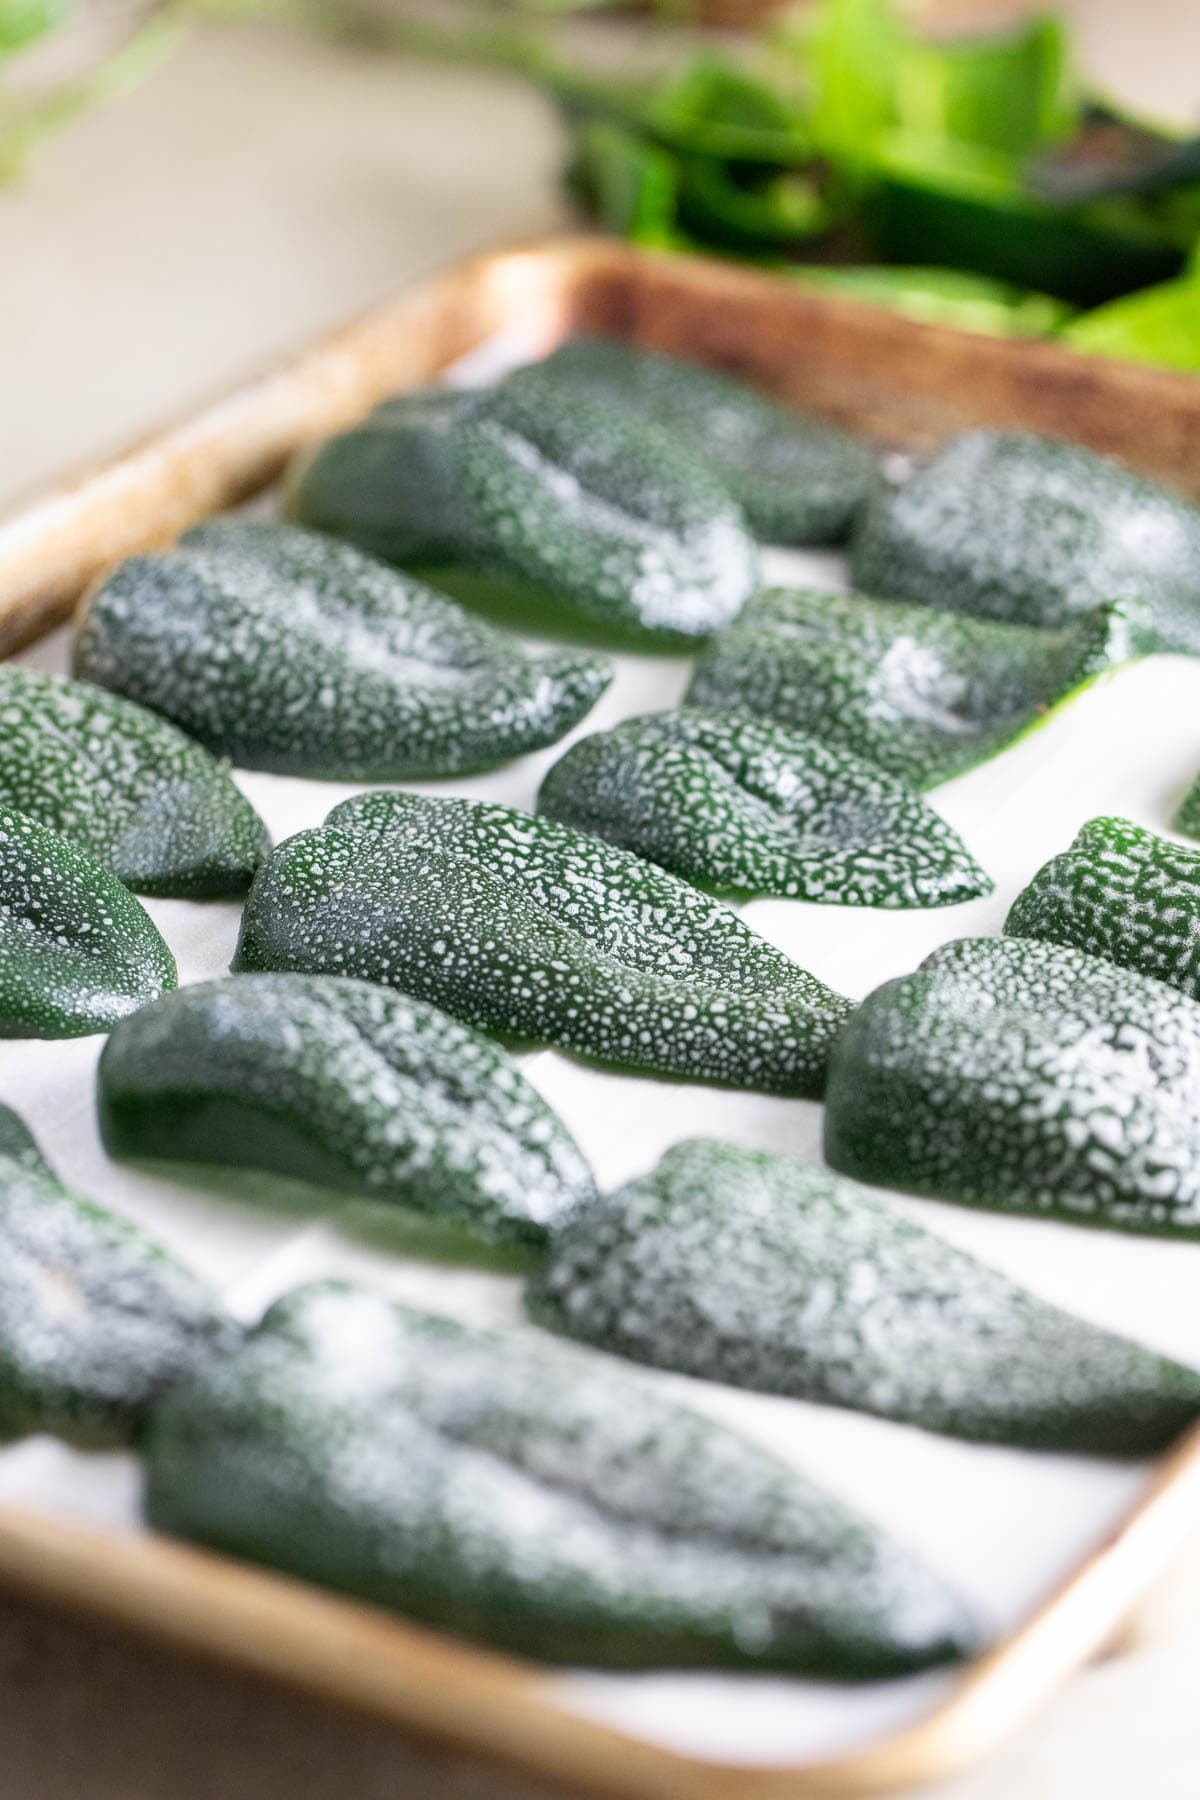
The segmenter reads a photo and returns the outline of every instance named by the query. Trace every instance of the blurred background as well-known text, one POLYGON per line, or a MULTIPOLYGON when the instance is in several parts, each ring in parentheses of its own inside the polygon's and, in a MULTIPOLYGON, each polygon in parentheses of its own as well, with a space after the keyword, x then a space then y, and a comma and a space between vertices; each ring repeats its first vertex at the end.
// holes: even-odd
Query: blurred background
POLYGON ((662 249, 707 248, 971 329, 1059 335, 1089 349, 1200 369, 1200 287, 1189 278, 1200 225, 1200 57, 1200 7, 1192 0, 1070 0, 1033 6, 1010 0, 819 0, 795 7, 758 0, 671 0, 590 8, 556 0, 0 0, 0 494, 8 496, 116 442, 420 272, 478 245, 589 220, 662 249))

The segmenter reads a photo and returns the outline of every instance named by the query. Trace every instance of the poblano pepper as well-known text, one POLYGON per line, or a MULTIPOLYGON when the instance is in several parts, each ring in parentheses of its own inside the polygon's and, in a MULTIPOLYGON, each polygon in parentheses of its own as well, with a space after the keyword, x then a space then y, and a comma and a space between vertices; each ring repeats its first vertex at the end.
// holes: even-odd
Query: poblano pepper
POLYGON ((1169 1236, 1200 1236, 1200 1005, 1158 981, 1074 949, 1010 938, 963 940, 937 950, 916 973, 891 981, 868 996, 838 1039, 831 1061, 825 1118, 825 1154, 833 1168, 878 1185, 994 1209, 1169 1236))
POLYGON ((875 480, 876 456, 865 443, 718 370, 618 341, 581 337, 570 340, 537 366, 540 373, 569 391, 609 403, 678 434, 705 460, 718 480, 742 507, 752 531, 765 543, 829 544, 843 540, 875 480))
POLYGON ((749 929, 729 908, 636 856, 548 819, 504 806, 378 791, 334 807, 324 828, 301 833, 279 847, 257 876, 246 907, 234 967, 348 974, 386 983, 509 1039, 550 1043, 624 1067, 782 1093, 819 1094, 831 1042, 851 1006, 749 929))
POLYGON ((120 1018, 177 983, 174 958, 145 910, 113 873, 67 838, 0 804, 0 1037, 65 1038, 106 1031, 120 1018))
POLYGON ((106 866, 131 889, 149 895, 198 898, 243 892, 271 844, 266 828, 228 774, 203 748, 156 714, 92 684, 53 677, 19 665, 5 663, 0 672, 0 800, 62 834, 106 866))
POLYGON ((752 1442, 674 1402, 637 1371, 531 1331, 487 1332, 398 1306, 368 1291, 326 1283, 285 1296, 239 1349, 163 1402, 145 1445, 148 1514, 156 1527, 525 1654, 592 1665, 781 1669, 833 1679, 882 1677, 955 1659, 973 1642, 972 1622, 944 1583, 880 1530, 752 1442))
POLYGON ((394 1203, 485 1243, 537 1245, 563 1216, 595 1193, 590 1171, 564 1127, 499 1046, 430 1006, 367 983, 322 976, 260 974, 188 986, 123 1023, 106 1044, 98 1075, 99 1120, 104 1142, 111 1155, 265 1169, 358 1197, 394 1203))
POLYGON ((1200 508, 1111 460, 1080 447, 1026 434, 977 431, 956 437, 901 485, 880 491, 861 516, 850 556, 856 585, 930 607, 1026 626, 1064 628, 1106 602, 1121 600, 1127 610, 1135 647, 1143 651, 1180 651, 1200 655, 1200 508))
POLYGON ((683 643, 717 632, 731 620, 756 584, 756 553, 740 509, 689 446, 619 408, 569 391, 532 366, 489 391, 405 393, 377 408, 361 425, 317 448, 294 476, 290 505, 296 519, 406 566, 420 566, 451 582, 466 573, 495 610, 529 623, 530 608, 552 627, 585 625, 619 639, 652 637, 683 643))
POLYGON ((1049 711, 1130 653, 1127 626, 1119 608, 1103 608, 1053 633, 835 592, 772 590, 756 595, 734 625, 700 655, 686 699, 691 706, 739 710, 839 744, 919 788, 928 788, 984 762, 1043 721, 1049 711))
POLYGON ((166 553, 136 557, 121 564, 91 597, 79 628, 74 659, 76 673, 165 714, 213 751, 249 768, 349 780, 441 775, 489 767, 556 741, 582 718, 610 682, 611 670, 603 659, 571 651, 534 655, 430 588, 320 534, 269 522, 229 518, 198 526, 166 553))
POLYGON ((19 1116, 0 1106, 0 1438, 45 1431, 86 1445, 128 1440, 162 1392, 214 1354, 232 1347, 237 1334, 211 1290, 134 1226, 68 1191, 51 1171, 19 1116))
POLYGON ((789 1157, 703 1139, 675 1145, 649 1174, 590 1204, 555 1234, 547 1261, 526 1286, 528 1310, 537 1323, 636 1361, 706 1379, 846 1407, 969 1439, 1118 1456, 1142 1455, 1159 1449, 1200 1414, 1200 1373, 1070 1315, 877 1200, 856 1185, 789 1157))
POLYGON ((1167 982, 1195 1000, 1200 999, 1200 854, 1119 818, 1097 818, 1084 825, 1069 849, 1047 863, 1018 896, 1003 927, 1008 935, 1068 945, 1167 982))
POLYGON ((578 740, 549 771, 538 794, 538 809, 553 818, 628 849, 693 882, 725 891, 778 894, 815 902, 891 908, 951 905, 990 891, 992 883, 968 853, 959 836, 906 784, 840 746, 740 715, 686 709, 634 719, 578 740))

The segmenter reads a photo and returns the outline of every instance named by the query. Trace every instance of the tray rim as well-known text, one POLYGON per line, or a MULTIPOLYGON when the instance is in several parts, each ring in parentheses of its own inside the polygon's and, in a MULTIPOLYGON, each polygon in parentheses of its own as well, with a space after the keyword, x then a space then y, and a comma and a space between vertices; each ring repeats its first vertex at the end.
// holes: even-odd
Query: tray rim
MULTIPOLYGON (((916 1722, 853 1752, 802 1764, 747 1765, 685 1756, 564 1709, 545 1691, 543 1670, 323 1589, 151 1534, 105 1533, 58 1515, 0 1507, 0 1584, 368 1713, 461 1753, 494 1761, 600 1800, 797 1800, 886 1793, 947 1777, 1002 1744, 1070 1675, 1109 1646, 1200 1526, 1200 1425, 1159 1460, 1144 1492, 1114 1531, 1012 1632, 966 1668, 950 1695, 916 1722)), ((1200 444, 1200 382, 1190 376, 1091 359, 1053 344, 987 338, 904 319, 847 298, 788 288, 769 275, 590 237, 557 237, 481 253, 422 280, 109 459, 59 483, 0 519, 0 654, 7 654, 59 624, 106 565, 268 485, 295 448, 358 417, 387 392, 426 381, 519 318, 522 332, 547 349, 580 321, 653 340, 655 308, 671 304, 720 312, 727 351, 732 326, 774 316, 821 347, 899 360, 936 381, 982 367, 984 392, 1040 393, 1084 395, 1081 436, 1090 442, 1096 397, 1134 419, 1167 409, 1180 442, 1200 444)))

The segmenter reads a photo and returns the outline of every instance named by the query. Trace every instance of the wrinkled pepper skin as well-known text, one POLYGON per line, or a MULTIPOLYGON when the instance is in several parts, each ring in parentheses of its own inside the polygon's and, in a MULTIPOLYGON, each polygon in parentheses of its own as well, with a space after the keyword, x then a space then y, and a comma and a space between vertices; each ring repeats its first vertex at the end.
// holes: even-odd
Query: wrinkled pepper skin
POLYGON ((299 834, 280 846, 258 874, 248 899, 233 967, 239 971, 274 969, 351 975, 388 984, 508 1040, 549 1043, 620 1067, 780 1093, 815 1095, 822 1089, 830 1044, 851 1005, 751 931, 731 910, 642 859, 543 817, 503 806, 377 791, 334 807, 324 828, 299 834))
POLYGON ((1120 599, 1127 609, 1136 650, 1200 653, 1200 508, 1107 458, 1083 448, 1026 434, 979 431, 956 437, 900 486, 882 490, 862 514, 850 557, 855 585, 902 600, 1012 624, 1060 629, 1107 602, 1120 599))
POLYGON ((871 1183, 988 1208, 1165 1236, 1200 1236, 1200 1005, 1154 979, 1072 949, 1008 937, 959 941, 936 951, 916 973, 889 982, 868 997, 839 1038, 831 1060, 825 1118, 825 1155, 833 1168, 871 1183))
POLYGON ((741 715, 685 709, 627 720, 610 730, 579 739, 549 771, 538 794, 539 812, 641 855, 689 881, 724 892, 773 894, 820 903, 887 908, 931 907, 958 903, 990 892, 992 884, 955 833, 908 785, 840 746, 741 715))
POLYGON ((693 707, 740 710, 845 747, 919 789, 932 787, 988 760, 1043 721, 1048 711, 1131 654, 1128 627, 1119 607, 1103 608, 1053 633, 847 594, 777 589, 757 594, 734 625, 700 655, 686 702, 693 707))
POLYGON ((165 715, 215 753, 247 768, 313 777, 363 780, 446 775, 490 767, 557 741, 586 714, 612 678, 607 660, 574 650, 534 655, 432 589, 328 537, 271 522, 229 518, 198 526, 167 552, 128 559, 91 595, 73 651, 75 673, 165 715))
POLYGON ((973 1626, 943 1582, 877 1529, 749 1441, 677 1404, 636 1371, 531 1331, 487 1332, 400 1307, 368 1291, 325 1283, 286 1295, 238 1351, 168 1398, 154 1418, 145 1453, 149 1518, 156 1527, 339 1589, 460 1633, 547 1660, 624 1667, 700 1666, 790 1670, 833 1679, 877 1678, 952 1660, 971 1643, 973 1626))
POLYGON ((808 416, 741 381, 704 365, 614 340, 579 337, 568 341, 536 367, 566 391, 620 407, 636 418, 670 430, 688 443, 742 508, 752 531, 761 542, 800 545, 834 544, 843 541, 876 479, 876 456, 866 444, 812 416, 808 416))
POLYGON ((758 558, 740 509, 689 446, 617 407, 565 390, 535 367, 519 371, 495 389, 466 393, 440 389, 398 396, 377 409, 363 424, 319 447, 292 477, 290 509, 296 519, 402 565, 479 573, 484 583, 544 599, 548 621, 564 626, 582 623, 619 641, 649 637, 683 645, 724 628, 753 590, 758 558))
POLYGON ((7 663, 0 670, 0 801, 70 839, 137 893, 195 899, 242 894, 271 846, 266 828, 223 766, 175 727, 147 709, 96 686, 7 663))
POLYGON ((264 1169, 348 1194, 398 1205, 483 1244, 540 1245, 563 1216, 595 1194, 590 1170, 564 1127, 499 1046, 430 1006, 365 982, 318 976, 261 974, 188 986, 123 1023, 106 1044, 97 1079, 101 1135, 110 1155, 264 1169))
POLYGON ((87 1446, 129 1441, 161 1393, 211 1357, 231 1348, 238 1334, 211 1290, 133 1225, 68 1191, 48 1167, 23 1122, 8 1107, 0 1107, 0 1438, 44 1431, 87 1446))
POLYGON ((1067 945, 1168 983, 1193 1000, 1200 1000, 1200 854, 1118 818, 1096 818, 1083 826, 1071 847, 1044 866, 1014 901, 1004 927, 1006 935, 1067 945))
POLYGON ((548 1259, 527 1285, 527 1308, 536 1323, 632 1360, 705 1379, 845 1407, 971 1440, 1113 1456, 1142 1456, 1159 1450, 1200 1415, 1200 1374, 1063 1311, 844 1180, 789 1157, 703 1139, 676 1144, 650 1173, 580 1211, 554 1238, 548 1259))
POLYGON ((113 874, 71 841, 22 814, 0 804, 0 1037, 66 1038, 106 1031, 120 1018, 177 984, 174 958, 144 908, 113 874))

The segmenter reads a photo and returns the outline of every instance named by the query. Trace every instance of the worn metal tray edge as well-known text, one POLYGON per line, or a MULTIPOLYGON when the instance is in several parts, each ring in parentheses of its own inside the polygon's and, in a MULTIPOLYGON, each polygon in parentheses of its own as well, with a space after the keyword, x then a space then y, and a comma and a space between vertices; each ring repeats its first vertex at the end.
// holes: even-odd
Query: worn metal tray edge
MULTIPOLYGON (((269 484, 296 447, 353 419, 388 392, 427 381, 503 329, 543 349, 583 326, 736 368, 824 414, 909 448, 969 424, 1010 424, 1073 436, 1186 488, 1200 487, 1200 380, 1079 356, 1055 345, 986 338, 908 321, 841 297, 807 293, 760 274, 587 237, 558 239, 486 253, 429 278, 159 433, 19 507, 0 522, 0 652, 8 653, 62 621, 100 569, 269 484)), ((65 1519, 0 1507, 0 1583, 45 1601, 89 1613, 396 1723, 471 1758, 491 1758, 573 1793, 644 1800, 783 1800, 892 1792, 950 1774, 1003 1743, 1071 1673, 1112 1645, 1200 1525, 1200 1427, 1160 1461, 1145 1493, 1121 1524, 1024 1623, 966 1670, 949 1697, 921 1721, 857 1753, 801 1766, 747 1767, 685 1757, 569 1713, 550 1699, 539 1670, 300 1583, 152 1536, 102 1533, 65 1519)))

